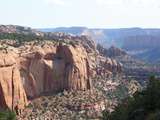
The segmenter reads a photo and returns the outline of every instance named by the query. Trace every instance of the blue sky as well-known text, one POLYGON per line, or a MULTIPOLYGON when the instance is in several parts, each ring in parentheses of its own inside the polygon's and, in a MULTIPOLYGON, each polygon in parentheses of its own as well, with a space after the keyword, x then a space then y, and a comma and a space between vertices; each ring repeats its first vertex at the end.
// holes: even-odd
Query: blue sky
POLYGON ((0 13, 1 15, 0 20, 0 24, 13 24, 33 27, 36 28, 48 28, 56 27, 85 26, 91 28, 121 28, 132 27, 155 28, 160 28, 160 0, 0 0, 0 13))

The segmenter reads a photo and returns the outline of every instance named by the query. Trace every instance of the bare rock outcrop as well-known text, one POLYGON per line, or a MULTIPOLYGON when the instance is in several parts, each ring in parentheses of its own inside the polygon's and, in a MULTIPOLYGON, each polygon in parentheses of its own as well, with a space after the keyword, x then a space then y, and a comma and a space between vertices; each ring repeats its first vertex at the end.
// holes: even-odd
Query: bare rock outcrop
POLYGON ((91 89, 90 72, 88 57, 86 50, 82 45, 76 44, 78 45, 64 44, 56 45, 52 43, 47 44, 48 43, 36 45, 32 43, 28 43, 23 46, 17 47, 9 47, 5 50, 0 50, 0 58, 1 56, 0 63, 0 107, 8 108, 17 110, 22 109, 27 105, 27 99, 34 98, 46 93, 53 93, 65 90, 82 90, 91 89))
POLYGON ((107 57, 108 58, 98 55, 100 56, 95 57, 97 58, 96 65, 95 69, 96 73, 94 76, 95 77, 98 75, 102 77, 107 76, 109 77, 110 76, 114 74, 115 73, 117 74, 122 72, 123 64, 119 62, 114 59, 107 57))
POLYGON ((121 72, 122 70, 122 64, 121 63, 116 61, 115 59, 107 58, 104 64, 105 69, 106 69, 113 72, 121 72))
POLYGON ((26 54, 21 56, 20 59, 20 68, 22 80, 24 81, 24 86, 27 96, 33 98, 40 95, 40 94, 50 92, 54 92, 63 91, 64 89, 69 90, 81 90, 90 89, 91 87, 91 82, 89 78, 89 65, 87 55, 84 48, 80 46, 64 45, 60 45, 55 48, 57 50, 55 51, 49 52, 50 50, 47 51, 46 49, 40 48, 34 52, 30 54, 26 54))
POLYGON ((113 46, 111 46, 107 51, 107 53, 108 57, 112 57, 115 58, 113 57, 124 56, 128 54, 123 50, 119 48, 117 48, 113 46))
POLYGON ((99 44, 97 46, 97 50, 100 51, 98 52, 104 56, 113 58, 121 56, 124 56, 128 54, 123 50, 114 46, 111 46, 111 47, 107 49, 102 46, 99 44))
POLYGON ((21 80, 20 73, 16 65, 16 61, 15 60, 12 56, 12 54, 0 53, 0 86, 0 107, 4 108, 8 108, 14 110, 23 109, 27 104, 27 100, 26 96, 21 80))
POLYGON ((19 46, 12 45, 17 43, 16 42, 10 41, 2 41, 3 43, 1 48, 0 53, 1 60, 0 58, 0 107, 7 107, 11 109, 23 109, 23 107, 27 105, 27 99, 31 100, 39 96, 46 94, 51 94, 66 90, 72 91, 73 90, 84 90, 91 89, 92 85, 91 78, 93 74, 97 75, 97 66, 99 67, 98 71, 103 77, 102 73, 107 74, 112 74, 112 71, 120 71, 121 67, 119 63, 112 59, 107 59, 99 55, 97 49, 96 51, 95 44, 91 40, 84 36, 80 37, 74 36, 69 35, 69 36, 62 35, 60 34, 58 38, 59 42, 55 41, 37 41, 25 42, 19 46))
POLYGON ((59 45, 57 49, 57 57, 63 61, 65 67, 64 70, 65 75, 64 75, 67 82, 68 88, 66 89, 70 89, 77 90, 75 89, 81 90, 90 89, 91 87, 91 82, 89 78, 89 63, 87 58, 87 54, 84 48, 82 48, 79 46, 74 47, 72 46, 65 46, 59 45))

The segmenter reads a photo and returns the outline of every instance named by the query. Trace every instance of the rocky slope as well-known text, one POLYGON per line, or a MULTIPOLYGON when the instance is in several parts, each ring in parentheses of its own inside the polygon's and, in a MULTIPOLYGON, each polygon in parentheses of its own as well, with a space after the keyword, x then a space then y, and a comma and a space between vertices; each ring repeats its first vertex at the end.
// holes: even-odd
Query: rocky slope
POLYGON ((108 59, 113 59, 117 61, 123 65, 122 70, 121 68, 122 73, 124 73, 128 80, 132 79, 138 81, 143 86, 145 85, 147 81, 150 76, 151 75, 153 74, 157 76, 158 77, 159 77, 160 69, 159 65, 157 63, 156 65, 152 64, 148 64, 144 61, 140 60, 139 59, 134 57, 135 56, 131 56, 121 49, 114 47, 110 47, 109 49, 105 49, 105 48, 98 44, 97 47, 98 51, 103 55, 107 57, 108 56, 112 57, 108 59))
POLYGON ((43 93, 50 92, 55 92, 60 91, 65 89, 68 90, 83 90, 90 89, 91 85, 89 75, 89 65, 87 55, 84 48, 78 45, 77 46, 65 45, 61 44, 57 46, 50 46, 44 45, 44 47, 36 46, 25 46, 18 48, 13 48, 12 51, 7 49, 7 53, 0 54, 5 57, 1 61, 1 73, 0 71, 1 77, 0 82, 2 98, 1 100, 5 99, 6 96, 10 97, 10 99, 6 98, 6 100, 11 100, 10 102, 6 101, 1 105, 10 104, 6 106, 14 110, 13 104, 18 103, 13 98, 17 96, 19 101, 22 105, 27 102, 26 97, 31 98, 35 98, 43 93), (11 86, 7 88, 5 86, 11 86))
POLYGON ((17 46, 17 41, 13 40, 0 40, 0 46, 1 50, 0 50, 2 58, 0 62, 0 102, 1 100, 0 107, 5 108, 9 108, 13 110, 16 110, 17 114, 21 113, 21 109, 23 109, 28 104, 28 100, 31 100, 42 95, 52 94, 66 90, 70 91, 85 90, 92 89, 92 78, 98 74, 101 76, 104 74, 111 75, 113 71, 116 72, 121 72, 121 65, 117 62, 108 58, 104 57, 99 54, 93 41, 89 38, 85 36, 76 36, 68 35, 61 33, 48 33, 54 40, 47 41, 47 40, 24 42, 17 46))
POLYGON ((102 116, 102 110, 104 110, 106 105, 108 104, 108 102, 103 95, 103 94, 97 91, 92 92, 94 91, 86 90, 88 91, 75 91, 69 92, 65 91, 57 95, 47 96, 43 96, 32 101, 28 106, 18 118, 20 120, 40 119, 44 119, 63 120, 78 120, 83 119, 81 120, 94 119, 98 117, 96 116, 102 116))
POLYGON ((113 58, 117 57, 118 56, 124 56, 128 54, 123 50, 114 46, 111 46, 111 47, 107 49, 102 46, 103 45, 98 44, 97 47, 97 49, 102 55, 107 56, 113 58))

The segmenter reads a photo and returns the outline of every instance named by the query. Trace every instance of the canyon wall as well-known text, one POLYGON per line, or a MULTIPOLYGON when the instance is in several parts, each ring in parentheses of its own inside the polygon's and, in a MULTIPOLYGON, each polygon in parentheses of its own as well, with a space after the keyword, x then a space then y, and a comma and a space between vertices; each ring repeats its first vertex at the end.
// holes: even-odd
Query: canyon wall
POLYGON ((106 74, 110 75, 113 72, 117 72, 121 71, 121 65, 117 62, 115 60, 111 59, 101 56, 97 50, 96 51, 96 46, 93 41, 84 36, 66 36, 62 34, 57 34, 56 38, 60 41, 36 41, 26 42, 18 46, 17 46, 15 41, 8 40, 0 41, 0 58, 1 56, 0 63, 0 108, 7 108, 18 111, 16 110, 22 109, 28 104, 28 100, 31 100, 42 95, 54 94, 66 90, 70 91, 75 90, 83 90, 92 89, 92 82, 91 78, 97 75, 102 75, 106 74), (64 39, 59 39, 62 37, 64 39))
POLYGON ((16 61, 15 60, 13 56, 12 58, 12 54, 8 54, 0 53, 0 86, 0 107, 5 108, 15 109, 19 109, 24 108, 27 104, 27 98, 24 90, 23 87, 21 80, 20 72, 18 68, 17 67, 16 61))
POLYGON ((46 93, 54 93, 65 90, 84 90, 92 88, 89 72, 90 68, 89 67, 88 57, 86 51, 82 46, 78 45, 73 46, 71 45, 66 45, 62 44, 55 46, 51 44, 50 45, 44 44, 43 46, 35 45, 30 45, 22 46, 18 48, 7 49, 7 51, 1 51, 0 56, 1 54, 0 65, 0 107, 5 108, 16 109, 20 109, 27 105, 27 98, 34 98, 46 93))

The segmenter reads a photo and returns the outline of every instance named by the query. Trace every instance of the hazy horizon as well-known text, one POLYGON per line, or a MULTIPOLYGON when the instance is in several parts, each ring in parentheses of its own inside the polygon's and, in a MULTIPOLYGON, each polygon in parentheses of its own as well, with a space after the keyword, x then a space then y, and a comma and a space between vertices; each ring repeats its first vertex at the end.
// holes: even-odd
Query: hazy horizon
POLYGON ((148 28, 150 27, 133 27, 135 26, 131 27, 119 27, 121 28, 115 27, 105 27, 107 28, 103 27, 98 27, 100 28, 93 27, 79 26, 66 26, 52 27, 53 26, 46 27, 35 27, 23 25, 13 24, 0 24, 1 25, 6 25, 4 26, 11 25, 15 26, 13 25, 18 26, 29 27, 33 29, 50 29, 65 28, 80 28, 95 29, 135 29, 133 28, 138 29, 160 29, 160 27, 156 27, 150 28, 152 27, 148 28))
POLYGON ((99 0, 26 0, 28 1, 16 0, 12 1, 8 0, 3 1, 1 0, 0 9, 0 13, 2 16, 0 20, 0 24, 8 25, 9 24, 24 26, 35 28, 48 28, 65 27, 80 26, 84 26, 90 28, 131 28, 135 27, 144 28, 160 28, 160 14, 157 12, 160 11, 160 1, 156 0, 99 0))

